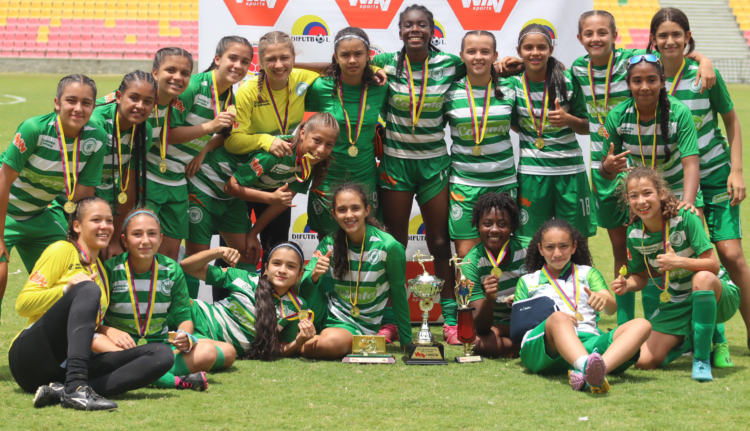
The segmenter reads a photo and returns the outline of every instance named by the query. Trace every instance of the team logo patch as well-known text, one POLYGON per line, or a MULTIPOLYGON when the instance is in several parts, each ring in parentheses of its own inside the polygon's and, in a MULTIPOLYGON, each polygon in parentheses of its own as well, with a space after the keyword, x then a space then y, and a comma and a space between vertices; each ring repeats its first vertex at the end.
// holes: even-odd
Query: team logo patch
POLYGON ((112 286, 112 293, 123 293, 128 291, 128 286, 127 282, 123 280, 124 281, 116 281, 112 286))
POLYGON ((325 209, 323 205, 319 200, 315 199, 314 201, 313 199, 313 207, 316 214, 322 214, 325 209))
POLYGON ((699 116, 695 116, 695 115, 691 118, 693 118, 694 124, 697 132, 698 131, 699 131, 703 124, 703 118, 699 116))
POLYGON ((521 225, 525 225, 529 220, 529 215, 525 208, 524 210, 523 208, 522 208, 519 214, 519 220, 521 224, 521 225))
POLYGON ((203 218, 203 211, 198 207, 191 207, 189 210, 189 218, 191 223, 196 224, 201 222, 203 218))
POLYGON ((689 89, 694 93, 700 93, 700 92, 702 88, 702 78, 696 85, 695 79, 690 79, 689 84, 689 89))
POLYGON ((394 75, 396 74, 396 67, 391 65, 385 65, 384 70, 385 70, 387 74, 394 75))
POLYGON ((313 254, 313 258, 319 258, 323 256, 323 254, 318 250, 316 250, 313 254))
POLYGON ((451 208, 451 215, 452 219, 457 221, 461 218, 463 214, 463 210, 459 204, 454 204, 451 208))
POLYGON ((375 265, 379 263, 381 259, 381 251, 379 250, 372 250, 369 254, 368 262, 372 265, 375 265))
POLYGON ((22 138, 20 133, 17 133, 14 138, 13 140, 13 144, 18 148, 21 153, 25 152, 27 149, 25 142, 22 138))
POLYGON ((180 111, 180 113, 184 113, 185 109, 185 108, 183 104, 180 100, 177 100, 173 102, 172 107, 180 111))
POLYGON ((670 236, 670 242, 673 248, 678 247, 682 245, 684 241, 683 236, 681 232, 673 232, 670 236))
POLYGON ((35 283, 41 287, 43 288, 47 286, 47 282, 46 277, 41 273, 42 272, 36 271, 30 276, 29 281, 35 283))
POLYGON ((260 163, 258 157, 254 158, 250 164, 250 166, 255 173, 257 177, 258 177, 262 176, 264 171, 263 167, 260 163))
POLYGON ((444 75, 444 70, 441 68, 437 69, 433 69, 429 71, 430 78, 437 81, 438 80, 442 79, 444 75))
POLYGON ((167 279, 159 283, 159 292, 163 294, 163 295, 170 296, 174 281, 172 280, 167 279))
POLYGON ((731 199, 731 194, 727 192, 725 192, 720 194, 712 197, 712 203, 718 203, 726 201, 731 199))
POLYGON ((295 93, 299 96, 301 97, 306 91, 309 87, 309 84, 305 82, 302 82, 298 84, 295 90, 295 93))
POLYGON ((95 152, 97 148, 97 142, 95 139, 91 138, 86 140, 81 143, 81 150, 84 155, 89 156, 95 152))

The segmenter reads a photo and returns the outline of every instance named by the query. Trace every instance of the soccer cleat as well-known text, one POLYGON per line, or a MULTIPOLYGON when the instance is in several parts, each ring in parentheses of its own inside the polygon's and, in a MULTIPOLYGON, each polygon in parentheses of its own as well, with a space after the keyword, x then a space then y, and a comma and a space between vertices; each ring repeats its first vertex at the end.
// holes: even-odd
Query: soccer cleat
POLYGON ((728 346, 728 343, 720 343, 713 346, 712 357, 712 365, 718 368, 731 368, 735 366, 732 362, 728 346))
POLYGON ((117 403, 111 401, 99 395, 88 386, 79 386, 76 391, 70 394, 63 390, 62 403, 62 408, 70 408, 83 411, 109 411, 117 409, 118 407, 117 403))
POLYGON ((592 393, 606 393, 609 387, 605 377, 607 372, 607 367, 601 355, 594 351, 584 363, 582 368, 583 372, 583 376, 585 380, 592 388, 592 393), (595 392, 595 388, 603 389, 606 385, 606 390, 603 392, 595 392))
POLYGON ((711 368, 709 361, 702 361, 694 358, 692 372, 692 379, 697 381, 706 382, 713 380, 711 368))
POLYGON ((569 382, 571 386, 574 391, 581 391, 585 389, 586 383, 584 377, 582 373, 576 370, 569 370, 568 372, 569 382))
POLYGON ((608 393, 610 389, 610 385, 605 377, 601 385, 597 387, 595 386, 589 385, 591 392, 591 393, 598 394, 604 394, 608 393))
POLYGON ((206 378, 206 373, 203 371, 184 376, 178 376, 179 382, 176 387, 176 389, 190 389, 198 391, 203 391, 207 390, 209 385, 206 378))
POLYGON ((64 384, 54 382, 48 385, 44 385, 39 387, 34 396, 33 403, 35 408, 42 408, 51 405, 55 405, 61 403, 61 399, 64 391, 64 384))
POLYGON ((457 325, 451 326, 444 324, 443 329, 443 333, 444 341, 450 345, 461 345, 464 344, 460 342, 457 337, 457 325))
POLYGON ((393 344, 394 342, 399 340, 399 336, 398 329, 397 325, 393 324, 383 324, 380 328, 377 335, 385 337, 387 343, 393 344))

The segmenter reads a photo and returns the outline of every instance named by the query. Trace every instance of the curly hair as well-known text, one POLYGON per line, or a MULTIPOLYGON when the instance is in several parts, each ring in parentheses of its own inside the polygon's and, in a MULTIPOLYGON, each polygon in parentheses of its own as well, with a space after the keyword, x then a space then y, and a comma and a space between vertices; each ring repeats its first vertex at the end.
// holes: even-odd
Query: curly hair
POLYGON ((484 215, 494 209, 498 213, 505 212, 508 216, 510 220, 510 226, 511 232, 515 231, 519 225, 519 214, 516 202, 507 192, 495 193, 490 192, 481 196, 477 201, 472 212, 471 223, 472 227, 478 227, 484 215))
POLYGON ((356 27, 346 27, 338 32, 335 37, 334 53, 331 62, 320 75, 334 80, 333 96, 337 97, 338 89, 341 81, 342 71, 341 67, 336 59, 337 51, 340 43, 344 40, 354 39, 358 40, 362 39, 366 49, 368 58, 363 72, 362 81, 363 85, 369 86, 375 82, 375 75, 370 67, 371 63, 370 57, 370 41, 366 32, 360 28, 356 27))
POLYGON ((76 203, 76 207, 73 213, 70 214, 69 225, 66 237, 66 240, 74 246, 78 253, 80 262, 82 266, 90 266, 92 262, 89 262, 82 257, 82 253, 78 242, 80 234, 74 230, 74 222, 78 222, 80 226, 83 222, 84 217, 88 208, 95 203, 100 202, 105 203, 109 208, 109 203, 101 197, 95 195, 93 196, 89 196, 81 199, 76 203))
MULTIPOLYGON (((347 241, 347 235, 343 228, 339 227, 334 234, 333 259, 333 273, 335 279, 342 280, 349 272, 348 248, 347 241)), ((345 182, 337 188, 331 198, 332 206, 332 211, 335 211, 337 197, 344 192, 350 192, 358 195, 365 209, 370 204, 364 189, 360 184, 351 182, 345 182)), ((384 230, 372 213, 365 218, 365 224, 370 225, 382 230, 384 230)))
POLYGON ((630 171, 624 181, 619 188, 619 200, 623 206, 627 206, 629 214, 629 219, 626 225, 629 226, 637 222, 640 218, 633 210, 630 206, 628 200, 628 188, 631 182, 637 182, 644 179, 651 181, 660 198, 661 214, 662 220, 667 220, 677 215, 679 211, 678 208, 680 201, 672 194, 668 184, 660 172, 651 169, 647 167, 637 167, 630 171))
POLYGON ((571 257, 571 261, 577 265, 593 266, 593 260, 588 247, 588 240, 576 229, 567 221, 557 218, 553 218, 545 222, 535 234, 531 240, 528 247, 525 263, 525 267, 528 273, 532 273, 536 271, 541 270, 546 262, 539 250, 544 234, 551 229, 558 229, 567 232, 576 246, 576 250, 571 257))

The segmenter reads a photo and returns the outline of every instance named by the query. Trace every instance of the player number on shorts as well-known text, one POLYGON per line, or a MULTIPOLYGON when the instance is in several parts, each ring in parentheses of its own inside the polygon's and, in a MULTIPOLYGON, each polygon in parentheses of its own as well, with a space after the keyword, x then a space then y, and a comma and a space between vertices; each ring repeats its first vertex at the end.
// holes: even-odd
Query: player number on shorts
POLYGON ((586 199, 579 199, 580 202, 582 206, 582 212, 584 216, 586 216, 590 215, 590 202, 589 198, 584 198, 586 199))

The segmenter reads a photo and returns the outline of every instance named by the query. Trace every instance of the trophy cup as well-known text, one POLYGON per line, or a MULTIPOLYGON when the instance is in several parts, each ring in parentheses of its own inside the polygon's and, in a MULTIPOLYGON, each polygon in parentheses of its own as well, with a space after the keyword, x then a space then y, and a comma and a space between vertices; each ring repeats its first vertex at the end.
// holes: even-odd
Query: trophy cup
POLYGON ((455 357, 456 362, 460 363, 483 362, 482 356, 477 355, 471 355, 471 344, 476 338, 472 312, 475 308, 468 306, 471 295, 471 283, 464 275, 461 269, 463 265, 471 263, 470 259, 465 261, 456 255, 449 261, 457 268, 459 276, 454 289, 458 306, 457 313, 458 311, 457 336, 458 340, 462 342, 464 346, 464 355, 455 357))
POLYGON ((435 342, 428 325, 429 312, 433 307, 433 297, 440 292, 445 281, 437 278, 429 274, 424 267, 424 262, 432 261, 435 259, 431 256, 428 258, 421 253, 421 251, 417 251, 413 259, 421 265, 423 270, 423 274, 413 279, 408 281, 408 286, 413 295, 420 299, 420 308, 422 311, 422 324, 415 341, 413 340, 407 347, 408 359, 406 365, 448 365, 444 358, 444 347, 440 342, 435 342))
POLYGON ((392 355, 386 354, 386 341, 385 336, 355 335, 353 338, 351 353, 342 359, 342 363, 378 364, 395 364, 395 359, 392 355))

